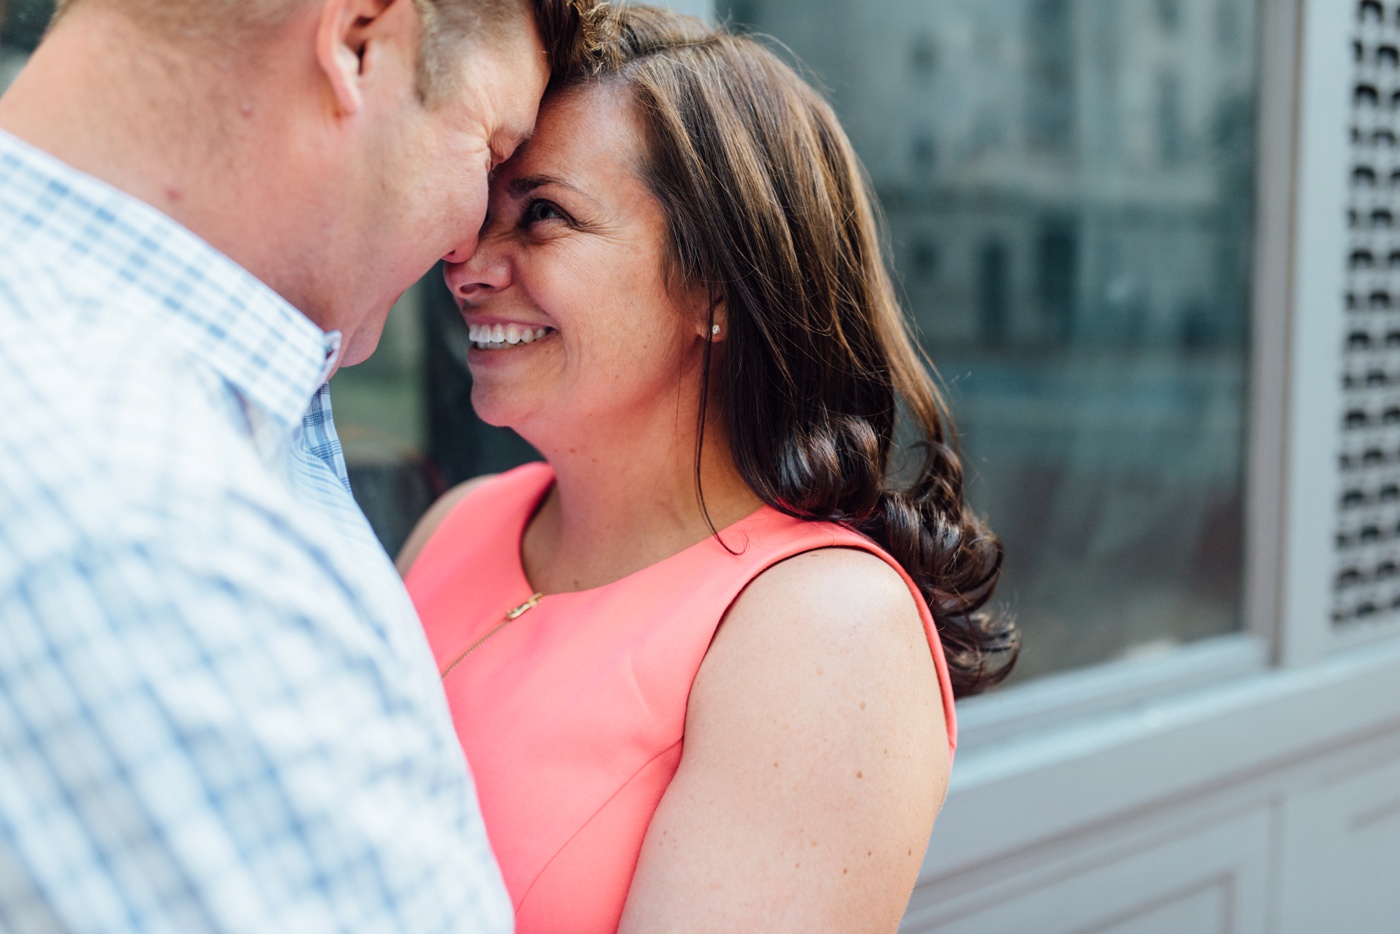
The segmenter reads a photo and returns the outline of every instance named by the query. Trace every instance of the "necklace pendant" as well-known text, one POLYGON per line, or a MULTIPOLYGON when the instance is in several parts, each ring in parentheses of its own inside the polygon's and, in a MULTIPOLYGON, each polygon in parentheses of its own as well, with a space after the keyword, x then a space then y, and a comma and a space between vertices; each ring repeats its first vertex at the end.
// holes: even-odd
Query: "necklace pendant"
POLYGON ((472 652, 511 622, 523 615, 538 604, 545 595, 541 592, 536 592, 524 603, 508 611, 501 622, 474 643, 458 654, 448 666, 440 671, 440 676, 445 680, 450 673, 472 652))
POLYGON ((512 621, 518 618, 536 606, 543 599, 544 595, 542 592, 536 592, 525 602, 518 606, 513 608, 506 613, 506 620, 512 621))

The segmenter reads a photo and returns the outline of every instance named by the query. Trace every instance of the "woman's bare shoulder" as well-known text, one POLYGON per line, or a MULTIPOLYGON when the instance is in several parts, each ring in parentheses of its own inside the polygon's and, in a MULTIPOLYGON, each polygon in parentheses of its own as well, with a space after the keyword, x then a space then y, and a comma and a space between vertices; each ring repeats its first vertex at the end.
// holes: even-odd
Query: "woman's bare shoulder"
POLYGON ((758 576, 736 601, 712 643, 690 693, 681 766, 653 818, 629 898, 623 930, 735 930, 744 920, 771 931, 890 929, 896 926, 913 887, 933 822, 946 790, 950 762, 936 675, 914 596, 900 575, 879 557, 859 550, 838 548, 809 552, 783 561, 758 576))
POLYGON ((871 639, 873 628, 922 633, 922 619, 914 596, 903 578, 886 560, 868 551, 847 547, 828 547, 796 555, 767 569, 750 583, 732 608, 724 626, 737 622, 744 624, 750 616, 776 627, 798 627, 811 637, 871 639))
POLYGON ((436 501, 416 524, 395 560, 395 564, 401 576, 406 576, 423 548, 441 523, 466 496, 497 475, 492 474, 475 477, 462 483, 450 490, 436 501))
MULTIPOLYGON (((859 549, 835 547, 803 553, 776 564, 755 578, 737 599, 721 625, 705 661, 695 689, 703 698, 713 686, 724 694, 744 688, 762 670, 768 679, 785 681, 798 693, 812 686, 814 676, 826 691, 885 691, 891 700, 912 693, 935 697, 937 677, 917 601, 903 577, 881 557, 859 549)), ((818 705, 792 715, 822 718, 830 715, 818 705)))

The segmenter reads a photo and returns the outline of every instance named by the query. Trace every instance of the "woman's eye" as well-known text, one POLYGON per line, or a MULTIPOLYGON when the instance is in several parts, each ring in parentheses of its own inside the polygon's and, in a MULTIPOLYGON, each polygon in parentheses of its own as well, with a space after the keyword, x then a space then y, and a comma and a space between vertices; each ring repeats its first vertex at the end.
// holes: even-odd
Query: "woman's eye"
POLYGON ((546 201, 535 201, 528 205, 524 213, 524 220, 526 224, 533 224, 564 219, 564 215, 553 205, 546 201))

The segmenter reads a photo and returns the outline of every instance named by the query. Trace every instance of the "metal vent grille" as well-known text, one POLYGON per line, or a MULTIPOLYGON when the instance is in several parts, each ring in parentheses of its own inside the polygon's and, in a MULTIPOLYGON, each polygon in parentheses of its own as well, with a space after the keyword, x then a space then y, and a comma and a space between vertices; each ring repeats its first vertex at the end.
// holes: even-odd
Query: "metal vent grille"
POLYGON ((1337 537, 1338 557, 1333 604, 1333 622, 1341 626, 1400 617, 1400 145, 1396 142, 1400 120, 1400 1, 1362 0, 1354 8, 1351 156, 1348 219, 1345 333, 1343 339, 1343 373, 1345 406, 1337 537))

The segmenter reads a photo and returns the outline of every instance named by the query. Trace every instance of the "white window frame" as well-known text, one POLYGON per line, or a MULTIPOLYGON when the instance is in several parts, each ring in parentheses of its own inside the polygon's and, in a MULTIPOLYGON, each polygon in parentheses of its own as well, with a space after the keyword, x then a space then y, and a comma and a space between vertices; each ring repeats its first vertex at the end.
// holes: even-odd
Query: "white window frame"
POLYGON ((1341 308, 1346 237, 1343 213, 1346 177, 1334 167, 1347 161, 1348 115, 1342 103, 1349 99, 1351 2, 1345 1, 1261 0, 1256 188, 1246 499, 1245 569, 1242 631, 1182 646, 1152 658, 1117 661, 1056 675, 959 703, 969 750, 1102 714, 1274 670, 1298 668, 1354 648, 1400 638, 1400 623, 1390 622, 1336 632, 1330 620, 1341 411, 1340 328, 1329 314, 1299 314, 1304 308, 1341 308))
POLYGON ((1400 721, 1400 622, 1337 631, 1331 621, 1342 412, 1341 343, 1345 269, 1351 45, 1355 0, 1261 0, 1249 418, 1246 495, 1246 554, 1243 631, 1173 649, 1156 658, 1119 661, 1048 677, 958 703, 962 739, 947 808, 940 819, 919 880, 926 899, 952 898, 984 868, 1091 827, 1109 825, 1323 750, 1400 721))

